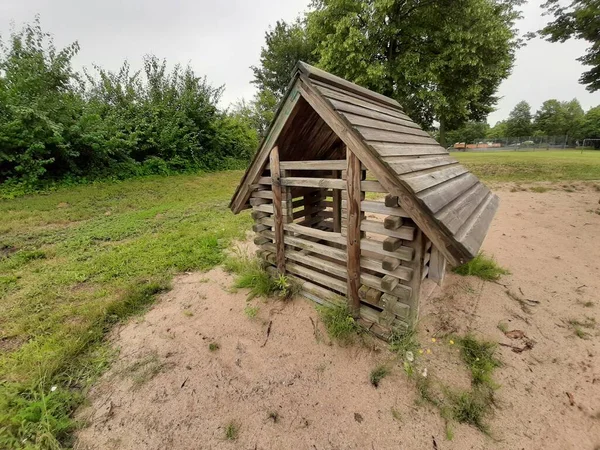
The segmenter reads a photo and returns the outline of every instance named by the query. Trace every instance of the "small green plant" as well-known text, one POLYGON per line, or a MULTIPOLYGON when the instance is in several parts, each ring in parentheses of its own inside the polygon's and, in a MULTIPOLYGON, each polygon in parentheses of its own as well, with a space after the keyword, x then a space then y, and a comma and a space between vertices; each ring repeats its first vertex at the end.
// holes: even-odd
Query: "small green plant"
POLYGON ((402 420, 402 416, 399 410, 393 407, 391 409, 391 413, 394 420, 401 422, 402 420))
POLYGON ((509 271, 499 266, 493 258, 489 258, 481 251, 477 256, 470 261, 457 267, 453 271, 458 274, 465 276, 476 276, 484 280, 491 281, 497 280, 503 275, 511 274, 509 271))
POLYGON ((497 348, 497 344, 486 341, 479 341, 473 335, 469 334, 464 337, 456 339, 461 349, 461 356, 463 360, 467 365, 471 371, 472 381, 474 385, 485 384, 489 386, 494 386, 491 376, 495 368, 502 366, 500 360, 495 357, 495 353, 497 348))
POLYGON ((499 322, 497 326, 498 329, 504 333, 508 332, 508 325, 504 322, 499 322))
POLYGON ((214 352, 220 349, 220 345, 219 344, 215 342, 211 342, 209 345, 209 351, 214 352))
POLYGON ((350 343, 355 335, 359 332, 359 326, 351 315, 349 307, 345 301, 340 301, 328 306, 317 306, 317 310, 324 324, 328 334, 331 338, 335 339, 342 343, 350 343))
POLYGON ((232 441, 237 440, 237 439, 239 435, 239 426, 235 421, 231 421, 226 425, 225 430, 225 438, 232 441))
POLYGON ((390 371, 390 370, 387 366, 383 365, 380 365, 371 371, 370 376, 370 382, 373 386, 377 388, 379 385, 382 379, 388 375, 389 375, 390 371))
POLYGON ((286 300, 294 297, 299 291, 299 286, 285 275, 279 274, 277 278, 274 280, 276 288, 278 292, 279 297, 286 300))
POLYGON ((138 388, 155 377, 158 374, 168 365, 162 361, 161 361, 157 354, 154 352, 136 361, 121 372, 124 375, 130 376, 133 382, 133 387, 138 388))
POLYGON ((268 419, 272 420, 274 422, 272 423, 277 423, 279 419, 279 413, 276 411, 269 411, 268 415, 268 419))
POLYGON ((192 311, 188 309, 184 309, 183 312, 184 316, 188 317, 192 317, 194 315, 192 311))
POLYGON ((256 317, 259 311, 259 307, 258 306, 254 306, 248 305, 244 308, 244 313, 248 318, 252 318, 256 317))

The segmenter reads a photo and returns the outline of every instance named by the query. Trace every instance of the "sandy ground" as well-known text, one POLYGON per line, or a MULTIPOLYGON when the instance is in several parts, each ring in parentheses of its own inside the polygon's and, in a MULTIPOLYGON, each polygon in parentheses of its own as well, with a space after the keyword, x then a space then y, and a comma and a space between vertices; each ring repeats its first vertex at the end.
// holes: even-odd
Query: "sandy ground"
POLYGON ((521 347, 525 341, 508 339, 497 327, 499 321, 524 332, 534 347, 517 354, 508 347, 498 348, 504 366, 496 371, 498 405, 490 419, 492 438, 467 425, 456 425, 453 441, 446 440, 444 422, 434 408, 416 404, 416 389, 383 343, 375 340, 344 347, 328 342, 312 303, 299 298, 291 302, 253 300, 260 310, 255 318, 245 316, 246 292, 231 292, 232 278, 220 270, 179 276, 173 287, 145 316, 120 327, 114 334, 114 344, 120 348, 119 360, 90 392, 90 405, 78 413, 89 425, 78 433, 77 449, 529 449, 600 449, 600 386, 599 325, 586 330, 587 339, 577 338, 567 320, 593 318, 600 323, 600 236, 599 193, 588 186, 538 193, 522 191, 511 192, 511 186, 496 187, 502 203, 483 248, 513 273, 494 283, 449 274, 444 289, 423 302, 418 340, 432 352, 422 357, 419 364, 457 387, 468 387, 467 372, 443 333, 470 331, 497 342, 521 347), (376 389, 369 382, 369 372, 382 361, 394 368, 376 389), (236 441, 225 440, 225 427, 233 421, 240 430, 236 441), (508 289, 516 298, 532 300, 523 305, 507 294, 508 289), (218 343, 219 349, 210 352, 209 343, 218 343))

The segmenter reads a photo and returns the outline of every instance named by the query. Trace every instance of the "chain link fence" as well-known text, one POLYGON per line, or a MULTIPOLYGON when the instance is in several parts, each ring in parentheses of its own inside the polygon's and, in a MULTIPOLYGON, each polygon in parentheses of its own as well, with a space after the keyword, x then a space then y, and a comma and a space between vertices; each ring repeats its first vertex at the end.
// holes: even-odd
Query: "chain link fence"
POLYGON ((467 144, 463 142, 455 143, 452 148, 457 151, 521 151, 544 150, 553 150, 560 149, 577 148, 583 145, 583 140, 578 140, 565 135, 561 136, 535 136, 513 137, 491 138, 482 138, 476 139, 471 143, 467 144))

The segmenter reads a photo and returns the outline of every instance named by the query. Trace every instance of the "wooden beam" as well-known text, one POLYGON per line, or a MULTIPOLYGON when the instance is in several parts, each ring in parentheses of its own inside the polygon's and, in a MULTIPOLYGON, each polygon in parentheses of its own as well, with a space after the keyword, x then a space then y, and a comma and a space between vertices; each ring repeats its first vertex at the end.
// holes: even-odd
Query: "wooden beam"
POLYGON ((282 206, 282 191, 281 178, 278 147, 276 146, 271 150, 270 157, 270 164, 272 185, 273 197, 273 214, 274 222, 275 242, 277 249, 276 255, 278 272, 283 275, 285 274, 285 257, 284 234, 284 226, 282 206))
POLYGON ((319 160, 317 161, 283 161, 279 164, 282 170, 346 170, 346 160, 319 160))
POLYGON ((430 259, 429 264, 429 278, 435 282, 441 287, 443 286, 444 276, 445 276, 446 260, 436 247, 432 247, 430 259))
MULTIPOLYGON (((334 189, 333 192, 333 206, 332 204, 333 212, 333 232, 341 232, 341 210, 342 206, 341 195, 342 190, 334 189)), ((341 178, 341 171, 336 169, 333 173, 334 178, 341 178)))
POLYGON ((360 229, 361 219, 360 205, 361 201, 361 168, 360 161, 353 152, 347 149, 347 173, 346 188, 348 197, 347 232, 347 270, 348 274, 347 285, 347 296, 349 300, 351 309, 355 317, 358 317, 360 309, 360 300, 359 295, 360 281, 361 233, 360 229))

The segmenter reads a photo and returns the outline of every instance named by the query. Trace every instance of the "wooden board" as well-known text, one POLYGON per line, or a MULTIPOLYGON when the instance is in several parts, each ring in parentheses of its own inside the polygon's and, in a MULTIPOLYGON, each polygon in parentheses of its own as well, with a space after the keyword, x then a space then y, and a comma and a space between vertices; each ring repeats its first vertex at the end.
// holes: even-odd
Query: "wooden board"
POLYGON ((360 126, 356 128, 366 141, 388 142, 406 144, 418 144, 437 145, 437 142, 429 136, 418 136, 411 134, 398 133, 398 132, 383 130, 360 126))
POLYGON ((316 161, 283 161, 279 164, 282 170, 346 170, 346 160, 318 160, 316 161))
POLYGON ((383 223, 374 221, 367 220, 363 220, 360 225, 360 229, 363 231, 375 233, 380 234, 386 236, 393 237, 405 240, 412 240, 414 236, 415 231, 415 227, 409 226, 403 226, 399 228, 394 230, 385 228, 383 223))
POLYGON ((428 143, 424 144, 420 143, 414 143, 404 144, 392 142, 368 141, 365 142, 370 146, 374 148, 381 157, 403 157, 412 158, 416 156, 448 155, 447 151, 436 143, 434 144, 428 143))
POLYGON ((282 198, 281 173, 279 163, 279 151, 277 146, 274 146, 270 154, 270 166, 272 183, 273 199, 272 212, 273 210, 274 229, 276 249, 277 267, 279 273, 283 275, 285 274, 285 258, 284 235, 284 224, 282 206, 282 198))
POLYGON ((429 264, 429 272, 428 276, 431 280, 435 282, 442 288, 445 275, 446 261, 442 254, 434 247, 432 247, 430 259, 429 264))
POLYGON ((357 317, 360 309, 360 299, 358 293, 360 287, 359 282, 361 271, 360 267, 361 247, 361 235, 360 231, 361 219, 361 212, 360 208, 361 200, 361 165, 359 159, 349 150, 347 150, 347 171, 346 190, 348 197, 348 210, 346 226, 347 228, 347 271, 348 275, 347 284, 347 295, 350 303, 350 307, 355 317, 357 317))
POLYGON ((319 178, 288 177, 290 178, 282 178, 281 181, 282 186, 292 186, 309 187, 324 188, 341 189, 345 189, 346 185, 344 181, 339 179, 319 178))
POLYGON ((464 166, 457 164, 429 171, 417 172, 413 174, 401 176, 401 179, 409 185, 413 190, 416 193, 432 187, 463 174, 467 172, 467 170, 464 166))

